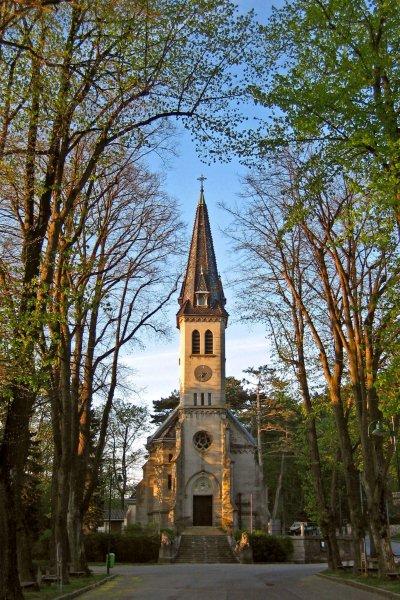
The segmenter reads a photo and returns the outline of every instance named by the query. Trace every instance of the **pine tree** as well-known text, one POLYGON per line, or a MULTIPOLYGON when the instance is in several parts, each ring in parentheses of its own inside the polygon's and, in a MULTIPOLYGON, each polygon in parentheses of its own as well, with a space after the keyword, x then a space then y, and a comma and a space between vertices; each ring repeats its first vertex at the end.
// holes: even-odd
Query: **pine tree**
POLYGON ((163 397, 159 400, 153 400, 153 413, 151 416, 151 422, 157 425, 162 424, 169 415, 179 404, 179 391, 175 389, 170 394, 168 397, 163 397))

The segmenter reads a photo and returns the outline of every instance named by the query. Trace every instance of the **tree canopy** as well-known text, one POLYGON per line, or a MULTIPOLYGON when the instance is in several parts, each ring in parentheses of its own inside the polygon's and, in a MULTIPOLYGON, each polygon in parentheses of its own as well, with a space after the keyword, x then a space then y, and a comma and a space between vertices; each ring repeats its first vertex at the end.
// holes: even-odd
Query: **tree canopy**
POLYGON ((256 139, 262 152, 290 143, 313 143, 323 152, 327 169, 333 166, 357 171, 380 192, 379 202, 393 206, 399 219, 398 200, 400 179, 399 166, 400 116, 399 112, 400 94, 399 74, 400 56, 400 9, 397 1, 363 0, 286 0, 281 8, 275 8, 263 32, 265 61, 259 71, 264 83, 252 88, 254 99, 270 110, 270 117, 256 139))

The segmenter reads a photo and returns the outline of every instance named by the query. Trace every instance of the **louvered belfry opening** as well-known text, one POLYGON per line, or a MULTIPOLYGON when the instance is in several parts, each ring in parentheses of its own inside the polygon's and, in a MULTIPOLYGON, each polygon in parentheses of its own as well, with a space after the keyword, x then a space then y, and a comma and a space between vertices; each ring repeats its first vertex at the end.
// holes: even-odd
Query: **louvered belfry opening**
POLYGON ((205 335, 205 353, 208 354, 213 354, 213 335, 211 331, 210 330, 206 330, 205 335))
POLYGON ((200 354, 200 334, 198 330, 194 330, 192 333, 192 354, 200 354))

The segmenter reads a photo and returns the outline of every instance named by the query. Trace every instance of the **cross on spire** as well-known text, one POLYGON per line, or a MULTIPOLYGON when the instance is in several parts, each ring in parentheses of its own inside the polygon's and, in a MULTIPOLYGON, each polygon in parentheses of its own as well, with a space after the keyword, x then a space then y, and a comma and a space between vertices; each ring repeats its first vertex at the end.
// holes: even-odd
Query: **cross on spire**
POLYGON ((201 185, 200 191, 203 192, 204 192, 204 181, 208 178, 203 175, 202 175, 197 179, 200 181, 201 185))

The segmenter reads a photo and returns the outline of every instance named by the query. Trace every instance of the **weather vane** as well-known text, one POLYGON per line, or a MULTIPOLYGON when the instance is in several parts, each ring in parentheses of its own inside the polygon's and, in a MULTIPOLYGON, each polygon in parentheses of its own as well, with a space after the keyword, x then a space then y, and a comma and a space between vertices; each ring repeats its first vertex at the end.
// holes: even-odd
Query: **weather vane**
POLYGON ((201 185, 201 190, 199 191, 203 192, 204 190, 204 182, 207 178, 203 175, 202 175, 197 179, 200 181, 201 185))

